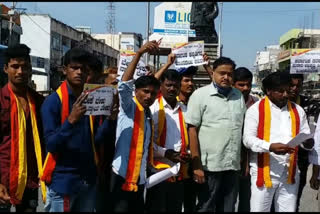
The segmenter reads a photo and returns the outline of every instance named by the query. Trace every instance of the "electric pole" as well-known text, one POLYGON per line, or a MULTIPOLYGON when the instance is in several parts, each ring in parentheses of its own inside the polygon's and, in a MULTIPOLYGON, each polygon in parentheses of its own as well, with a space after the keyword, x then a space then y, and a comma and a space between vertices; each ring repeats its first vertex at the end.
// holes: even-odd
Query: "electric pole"
POLYGON ((15 10, 16 4, 18 2, 12 2, 12 6, 10 10, 8 12, 9 17, 10 15, 9 22, 9 32, 8 45, 9 47, 12 43, 12 37, 13 21, 13 16, 14 16, 16 12, 15 10))
POLYGON ((221 35, 222 31, 221 33, 222 27, 222 17, 223 13, 222 15, 223 11, 223 2, 220 2, 220 18, 219 29, 218 44, 218 57, 221 57, 222 55, 222 47, 223 47, 221 43, 221 37, 222 33, 221 35))
MULTIPOLYGON (((149 37, 150 21, 150 2, 147 2, 147 22, 146 37, 146 42, 149 42, 149 37)), ((149 57, 149 53, 146 53, 146 62, 145 60, 146 65, 148 65, 149 57)))
POLYGON ((114 42, 115 26, 115 3, 113 2, 108 2, 107 11, 108 15, 107 13, 107 33, 110 33, 111 35, 111 45, 113 49, 114 47, 114 42))

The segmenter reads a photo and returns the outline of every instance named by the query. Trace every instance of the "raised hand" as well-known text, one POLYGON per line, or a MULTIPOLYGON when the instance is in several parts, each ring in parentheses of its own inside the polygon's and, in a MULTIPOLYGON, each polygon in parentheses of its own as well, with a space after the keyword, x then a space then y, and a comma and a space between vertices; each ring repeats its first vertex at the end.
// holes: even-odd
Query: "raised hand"
POLYGON ((167 64, 171 66, 174 62, 176 58, 176 55, 174 53, 170 53, 168 56, 167 64))
POLYGON ((159 49, 159 44, 154 40, 152 41, 150 41, 144 44, 137 52, 137 53, 142 55, 143 54, 147 52, 150 53, 156 51, 160 50, 159 49))
POLYGON ((84 101, 87 97, 88 96, 88 92, 84 92, 79 96, 73 105, 72 110, 68 118, 68 121, 72 124, 74 124, 79 121, 81 117, 85 114, 86 110, 86 106, 82 105, 84 101))

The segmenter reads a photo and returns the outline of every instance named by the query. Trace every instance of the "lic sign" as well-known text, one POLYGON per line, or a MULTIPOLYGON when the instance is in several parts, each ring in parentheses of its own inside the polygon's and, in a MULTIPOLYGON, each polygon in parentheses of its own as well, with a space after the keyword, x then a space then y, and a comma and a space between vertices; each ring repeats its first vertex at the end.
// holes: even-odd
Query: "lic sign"
POLYGON ((171 24, 175 23, 180 24, 189 24, 190 22, 190 11, 189 13, 181 11, 165 11, 165 23, 167 24, 171 24))

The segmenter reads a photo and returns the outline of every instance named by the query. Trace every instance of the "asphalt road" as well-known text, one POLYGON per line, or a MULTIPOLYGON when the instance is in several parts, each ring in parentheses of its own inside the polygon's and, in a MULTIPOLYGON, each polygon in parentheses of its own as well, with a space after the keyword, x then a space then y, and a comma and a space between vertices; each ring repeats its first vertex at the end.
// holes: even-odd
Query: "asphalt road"
MULTIPOLYGON (((318 206, 319 202, 316 199, 317 193, 318 192, 310 188, 309 182, 312 172, 312 166, 310 165, 308 170, 307 179, 307 183, 303 191, 302 195, 302 199, 300 205, 300 212, 320 212, 320 208, 318 206)), ((44 212, 44 205, 42 202, 41 198, 41 194, 39 191, 39 205, 37 209, 37 212, 44 212)), ((319 194, 319 198, 320 200, 320 196, 319 194)), ((14 208, 11 209, 14 210, 14 208)))
MULTIPOLYGON (((310 178, 312 174, 312 166, 310 165, 308 169, 307 179, 307 183, 303 191, 302 195, 302 199, 300 203, 300 212, 320 212, 320 207, 318 207, 319 202, 316 199, 317 195, 317 191, 314 190, 310 188, 310 183, 309 185, 310 178)), ((319 201, 320 199, 320 194, 319 196, 319 201)))

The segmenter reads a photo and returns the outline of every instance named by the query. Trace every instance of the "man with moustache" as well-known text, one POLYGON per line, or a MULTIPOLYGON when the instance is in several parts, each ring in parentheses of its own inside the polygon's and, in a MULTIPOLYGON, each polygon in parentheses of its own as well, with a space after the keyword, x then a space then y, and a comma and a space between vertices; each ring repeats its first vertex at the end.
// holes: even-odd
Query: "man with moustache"
MULTIPOLYGON (((241 162, 240 160, 241 168, 239 178, 239 195, 238 212, 250 212, 250 194, 251 196, 250 187, 249 162, 249 151, 242 143, 241 150, 241 162)), ((244 98, 246 104, 247 110, 251 106, 257 101, 260 100, 256 97, 250 95, 252 83, 253 76, 251 72, 247 68, 243 67, 240 67, 234 70, 233 77, 233 86, 239 90, 240 90, 244 98)))
POLYGON ((251 196, 250 205, 250 212, 270 212, 271 204, 274 199, 275 212, 294 212, 296 209, 296 204, 299 180, 299 172, 296 161, 298 157, 298 145, 294 148, 286 144, 299 133, 310 133, 305 111, 298 105, 290 101, 288 98, 290 82, 290 77, 288 73, 278 71, 267 76, 262 82, 264 93, 268 96, 251 106, 248 110, 245 117, 244 134, 243 143, 250 151, 251 196))
POLYGON ((175 69, 168 69, 161 76, 160 93, 155 103, 151 106, 151 110, 153 117, 155 130, 154 139, 154 157, 155 167, 150 167, 151 173, 155 173, 159 170, 171 167, 181 161, 181 165, 179 174, 147 190, 146 203, 148 212, 158 211, 163 212, 181 212, 184 195, 184 179, 186 179, 188 175, 183 173, 183 169, 187 167, 186 163, 189 156, 187 152, 188 144, 188 138, 186 130, 183 113, 187 110, 181 103, 176 100, 180 90, 181 76, 175 69))
MULTIPOLYGON (((301 95, 301 94, 303 87, 303 83, 304 79, 303 74, 290 74, 290 88, 288 96, 289 96, 289 100, 299 105, 304 109, 309 105, 309 101, 306 96, 301 95)), ((308 169, 310 162, 309 164, 308 156, 310 149, 300 147, 298 151, 298 167, 300 171, 300 181, 298 190, 297 205, 296 212, 300 211, 299 210, 300 203, 300 199, 302 195, 303 189, 304 188, 306 184, 307 174, 308 169)), ((308 112, 306 112, 307 116, 308 118, 308 112)), ((285 71, 288 72, 290 71, 285 71)))
POLYGON ((240 170, 240 157, 242 130, 244 116, 246 108, 242 94, 238 89, 232 88, 232 74, 236 65, 230 58, 220 57, 212 64, 212 84, 197 89, 190 97, 186 117, 190 139, 190 147, 192 159, 193 177, 195 181, 200 184, 197 207, 197 211, 202 212, 222 211, 226 212, 234 211, 237 197, 238 181, 238 170, 240 170))
MULTIPOLYGON (((0 181, 0 212, 10 212, 11 206, 14 206, 17 212, 35 212, 38 204, 39 177, 42 173, 42 168, 45 154, 44 149, 42 127, 40 111, 40 107, 43 102, 44 97, 28 86, 28 81, 31 77, 32 69, 30 57, 30 48, 23 44, 18 44, 13 46, 9 46, 4 53, 4 71, 8 76, 8 83, 4 87, 0 89, 0 181)), ((41 188, 42 196, 45 197, 45 184, 41 182, 41 188)))
POLYGON ((152 143, 153 129, 152 115, 149 108, 154 102, 158 93, 160 85, 159 81, 154 76, 143 76, 134 81, 133 77, 137 64, 144 53, 151 53, 158 50, 158 45, 156 41, 151 41, 146 43, 139 49, 123 75, 121 81, 118 86, 119 95, 120 111, 117 122, 117 128, 115 152, 112 164, 111 181, 111 193, 112 197, 110 202, 113 212, 144 212, 144 200, 143 196, 144 190, 144 186, 146 182, 146 170, 147 162, 152 162, 153 147, 152 143), (135 96, 132 98, 133 84, 135 87, 135 96))
MULTIPOLYGON (((187 106, 189 99, 193 92, 194 92, 195 88, 193 77, 196 73, 198 68, 194 66, 190 66, 190 67, 182 69, 182 71, 180 71, 181 76, 182 76, 179 96, 177 98, 179 102, 183 104, 187 109, 187 106)), ((191 177, 184 180, 184 200, 183 202, 184 212, 195 212, 196 210, 196 203, 198 192, 198 185, 193 179, 192 173, 192 169, 190 166, 188 172, 190 176, 191 177)))

